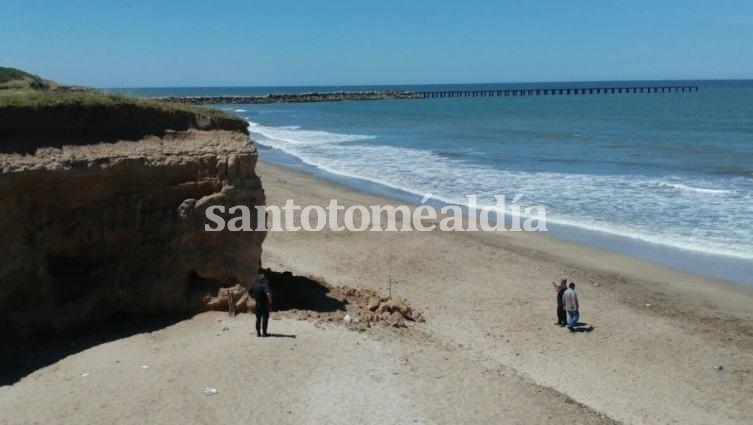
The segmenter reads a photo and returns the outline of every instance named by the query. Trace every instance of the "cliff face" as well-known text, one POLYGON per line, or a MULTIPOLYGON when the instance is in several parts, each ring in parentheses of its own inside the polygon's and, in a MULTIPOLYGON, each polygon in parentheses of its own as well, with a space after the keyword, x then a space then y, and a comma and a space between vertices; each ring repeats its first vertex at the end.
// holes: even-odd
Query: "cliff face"
POLYGON ((216 295, 220 287, 255 279, 259 265, 264 232, 204 232, 206 208, 212 205, 247 205, 255 215, 254 206, 264 204, 264 194, 255 170, 257 152, 244 132, 217 130, 209 131, 189 130, 184 132, 168 132, 161 138, 151 136, 135 141, 38 148, 34 155, 0 152, 0 335, 19 336, 63 330, 89 324, 121 312, 142 315, 197 311, 207 307, 208 297, 216 295))

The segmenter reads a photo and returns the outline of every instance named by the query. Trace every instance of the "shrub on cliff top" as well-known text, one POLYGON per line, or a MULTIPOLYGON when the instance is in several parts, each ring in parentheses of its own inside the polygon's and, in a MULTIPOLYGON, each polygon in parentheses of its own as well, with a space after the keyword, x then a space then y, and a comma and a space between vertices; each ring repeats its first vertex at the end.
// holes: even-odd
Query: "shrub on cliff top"
POLYGON ((52 85, 48 82, 37 76, 18 69, 6 67, 0 67, 0 89, 9 88, 28 88, 39 89, 50 88, 52 85))

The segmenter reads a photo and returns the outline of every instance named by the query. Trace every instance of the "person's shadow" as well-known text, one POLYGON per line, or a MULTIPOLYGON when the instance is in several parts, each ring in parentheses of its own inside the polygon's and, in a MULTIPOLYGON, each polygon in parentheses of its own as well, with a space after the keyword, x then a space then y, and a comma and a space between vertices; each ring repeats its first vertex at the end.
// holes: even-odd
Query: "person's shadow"
POLYGON ((577 322, 574 328, 573 328, 569 330, 574 333, 577 332, 587 332, 585 333, 591 332, 596 329, 595 328, 595 327, 586 323, 581 322, 577 322))
POLYGON ((285 334, 273 333, 269 333, 265 336, 267 337, 282 338, 290 338, 295 339, 297 336, 293 334, 285 334))

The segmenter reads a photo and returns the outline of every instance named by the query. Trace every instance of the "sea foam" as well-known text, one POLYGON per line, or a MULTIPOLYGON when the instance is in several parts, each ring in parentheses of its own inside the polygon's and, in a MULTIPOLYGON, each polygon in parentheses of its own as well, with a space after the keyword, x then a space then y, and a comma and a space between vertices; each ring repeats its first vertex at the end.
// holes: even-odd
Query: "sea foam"
POLYGON ((298 158, 305 163, 330 173, 371 182, 420 196, 431 193, 434 199, 447 203, 465 205, 469 194, 479 195, 478 207, 495 205, 494 194, 504 195, 511 199, 516 193, 524 194, 519 206, 543 205, 547 210, 548 222, 624 237, 695 252, 716 254, 753 260, 753 244, 747 234, 753 226, 753 208, 748 197, 733 196, 737 191, 714 188, 704 181, 679 183, 647 176, 623 175, 604 175, 506 170, 479 164, 445 152, 394 146, 383 143, 374 135, 336 133, 322 130, 305 129, 298 126, 268 126, 249 121, 249 130, 259 144, 281 150, 298 158), (700 217, 714 217, 712 223, 704 222, 700 217))

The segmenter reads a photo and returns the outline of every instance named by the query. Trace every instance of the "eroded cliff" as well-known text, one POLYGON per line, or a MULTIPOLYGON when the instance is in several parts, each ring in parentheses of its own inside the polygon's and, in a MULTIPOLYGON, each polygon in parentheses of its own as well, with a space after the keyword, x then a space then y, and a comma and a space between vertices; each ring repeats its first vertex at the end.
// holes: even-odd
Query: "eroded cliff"
POLYGON ((259 265, 264 232, 204 232, 205 209, 212 205, 245 205, 251 207, 264 204, 264 194, 255 170, 257 152, 244 131, 228 130, 166 132, 162 137, 148 136, 139 140, 56 147, 37 146, 32 155, 5 151, 0 156, 0 335, 21 336, 64 330, 95 323, 120 312, 142 315, 197 311, 205 308, 208 297, 217 294, 218 288, 255 279, 259 265))

